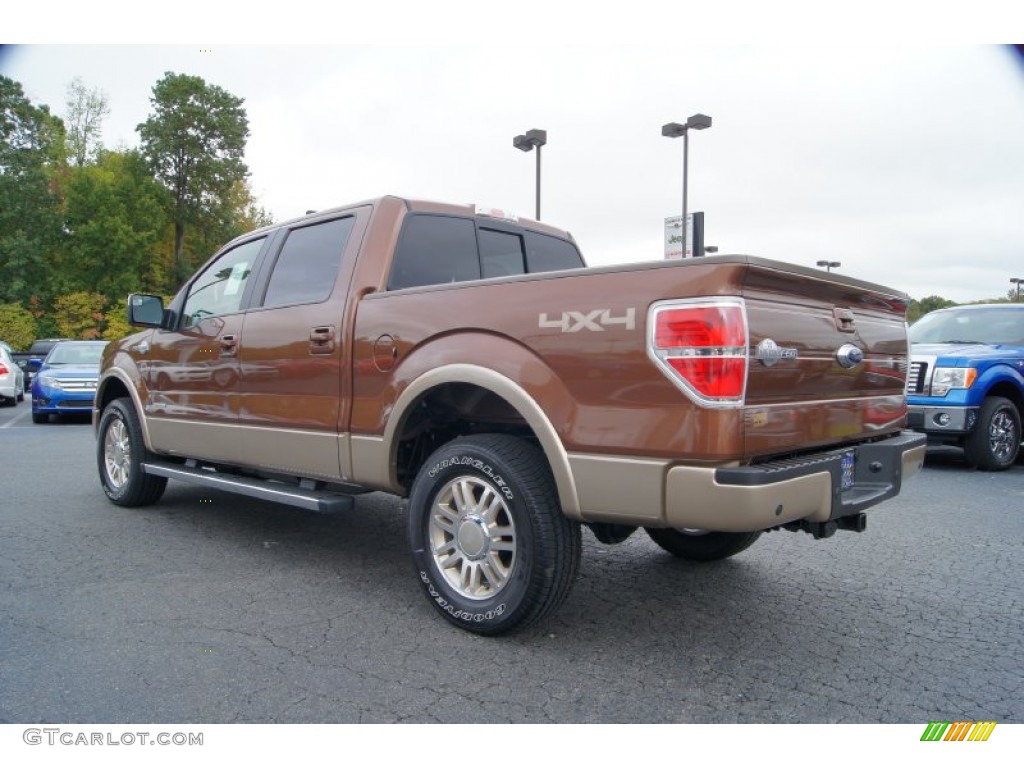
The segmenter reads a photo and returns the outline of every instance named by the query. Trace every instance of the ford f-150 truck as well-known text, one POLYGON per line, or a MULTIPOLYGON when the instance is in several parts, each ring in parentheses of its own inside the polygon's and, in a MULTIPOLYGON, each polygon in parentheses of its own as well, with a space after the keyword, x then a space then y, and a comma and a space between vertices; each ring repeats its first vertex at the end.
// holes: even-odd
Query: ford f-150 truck
POLYGON ((749 547, 767 529, 803 530, 817 538, 865 527, 865 509, 894 496, 923 463, 925 437, 906 431, 907 297, 897 291, 833 274, 743 255, 588 269, 568 232, 474 207, 384 197, 260 229, 228 244, 188 281, 166 309, 159 297, 136 294, 129 299, 129 320, 144 330, 107 346, 93 412, 102 489, 115 505, 138 506, 158 501, 169 477, 325 512, 346 510, 361 491, 384 491, 407 498, 408 533, 417 580, 431 603, 450 622, 480 634, 497 634, 539 620, 565 599, 578 569, 583 523, 603 542, 620 542, 641 526, 672 555, 695 560, 723 559, 749 547))
POLYGON ((930 312, 911 326, 912 357, 908 386, 908 423, 911 428, 926 434, 930 444, 962 446, 967 463, 982 469, 996 471, 1010 468, 1018 456, 1022 439, 1021 416, 1024 411, 1024 304, 991 304, 961 306, 930 312))

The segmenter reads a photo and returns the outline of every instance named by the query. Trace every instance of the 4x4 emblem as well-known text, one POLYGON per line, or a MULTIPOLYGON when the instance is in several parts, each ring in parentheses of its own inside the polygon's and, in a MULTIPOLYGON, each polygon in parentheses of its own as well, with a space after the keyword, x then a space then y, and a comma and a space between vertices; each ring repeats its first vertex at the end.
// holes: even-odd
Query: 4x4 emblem
POLYGON ((565 333, 575 333, 582 330, 603 331, 606 327, 619 325, 628 330, 635 330, 635 308, 631 307, 625 310, 623 314, 616 316, 608 309, 598 309, 587 312, 571 311, 564 311, 560 317, 549 318, 547 313, 540 313, 538 322, 540 328, 550 328, 557 329, 565 333))
POLYGON ((766 367, 773 367, 779 360, 786 359, 795 359, 799 356, 797 348, 780 347, 771 338, 766 338, 759 343, 756 349, 754 357, 758 360, 766 367))

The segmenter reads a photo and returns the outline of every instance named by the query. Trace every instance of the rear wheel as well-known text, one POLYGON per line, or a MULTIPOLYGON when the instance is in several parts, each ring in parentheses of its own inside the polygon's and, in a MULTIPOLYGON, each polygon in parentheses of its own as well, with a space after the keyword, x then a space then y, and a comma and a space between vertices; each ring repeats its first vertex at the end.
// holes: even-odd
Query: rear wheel
POLYGON ((549 466, 541 452, 523 440, 503 435, 479 435, 455 439, 432 454, 415 478, 410 494, 408 530, 413 559, 421 585, 433 606, 451 623, 473 632, 492 636, 539 621, 564 601, 577 574, 581 549, 580 526, 563 515, 549 466))
POLYGON ((968 463, 983 470, 994 471, 1005 470, 1012 466, 1017 456, 1021 440, 1021 417, 1014 403, 1008 399, 1000 397, 989 397, 983 402, 975 430, 964 440, 965 456, 968 463))
POLYGON ((145 474, 142 465, 150 457, 143 440, 141 426, 133 405, 127 397, 111 401, 103 410, 98 429, 97 460, 102 487, 108 498, 117 505, 129 507, 149 505, 159 500, 166 487, 167 478, 145 474))
POLYGON ((721 532, 665 528, 646 528, 645 530, 653 541, 664 550, 677 557, 688 560, 705 562, 718 560, 730 557, 739 553, 750 547, 760 536, 762 532, 721 532))

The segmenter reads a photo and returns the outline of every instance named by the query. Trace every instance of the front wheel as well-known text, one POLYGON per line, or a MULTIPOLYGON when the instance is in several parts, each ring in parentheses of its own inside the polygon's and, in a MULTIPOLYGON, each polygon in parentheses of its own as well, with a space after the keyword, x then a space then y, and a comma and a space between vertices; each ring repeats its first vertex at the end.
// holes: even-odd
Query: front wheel
POLYGON ((984 401, 980 410, 977 425, 964 442, 965 456, 968 463, 983 470, 994 471, 1005 470, 1012 466, 1017 456, 1021 440, 1021 418, 1017 408, 1011 400, 1000 397, 988 397, 984 401))
POLYGON ((525 441, 496 433, 455 439, 432 454, 416 476, 409 499, 408 533, 417 575, 430 602, 451 623, 475 633, 493 635, 524 627, 543 618, 565 600, 577 573, 581 549, 580 526, 563 515, 549 466, 541 452, 525 441))
POLYGON ((676 557, 688 560, 706 562, 728 558, 749 548, 760 536, 762 532, 721 532, 664 528, 645 528, 646 532, 655 543, 663 549, 676 557))
POLYGON ((98 429, 97 460, 102 487, 108 498, 115 504, 128 507, 143 506, 155 503, 162 496, 167 482, 167 478, 145 474, 142 465, 149 456, 143 440, 141 426, 133 405, 128 398, 120 398, 109 403, 103 410, 98 429))

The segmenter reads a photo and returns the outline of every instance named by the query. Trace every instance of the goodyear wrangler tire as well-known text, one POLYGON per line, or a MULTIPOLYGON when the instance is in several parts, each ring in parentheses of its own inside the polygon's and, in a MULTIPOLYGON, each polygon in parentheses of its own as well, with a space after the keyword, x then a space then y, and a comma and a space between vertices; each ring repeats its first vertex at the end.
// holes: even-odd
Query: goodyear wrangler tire
POLYGON ((99 423, 97 447, 97 461, 102 486, 106 495, 114 504, 127 507, 145 506, 157 502, 162 495, 167 483, 167 478, 146 474, 141 467, 149 455, 144 443, 140 424, 132 402, 127 398, 120 398, 109 403, 104 409, 99 423))
POLYGON ((647 528, 646 531, 652 540, 663 549, 678 558, 695 561, 708 562, 727 558, 737 554, 750 547, 760 536, 762 532, 741 533, 705 531, 687 531, 668 528, 647 528))
POLYGON ((496 635, 527 626, 543 618, 563 602, 571 588, 579 566, 581 546, 580 526, 563 515, 550 469, 542 453, 524 440, 503 435, 479 435, 455 439, 433 453, 417 474, 409 499, 408 533, 418 580, 432 605, 451 623, 478 634, 496 635))

